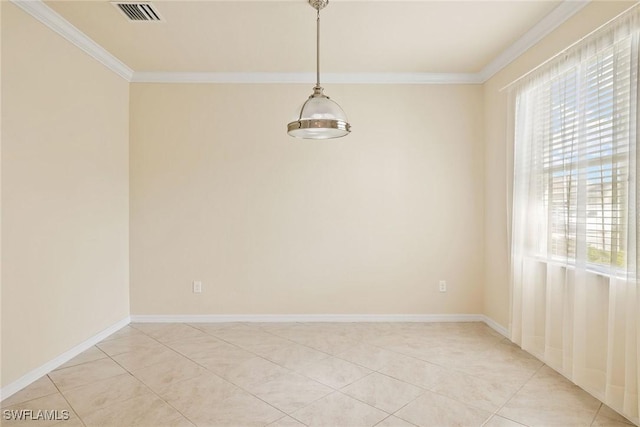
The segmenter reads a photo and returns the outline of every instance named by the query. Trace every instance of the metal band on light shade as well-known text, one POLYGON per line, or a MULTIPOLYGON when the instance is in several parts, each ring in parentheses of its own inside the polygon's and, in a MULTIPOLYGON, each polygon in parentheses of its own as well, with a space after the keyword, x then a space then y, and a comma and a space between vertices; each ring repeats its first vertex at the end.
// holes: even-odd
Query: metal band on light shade
POLYGON ((320 129, 324 128, 341 130, 346 132, 350 132, 350 124, 344 121, 340 120, 312 119, 305 120, 299 120, 288 124, 288 132, 299 129, 311 129, 316 128, 320 129))

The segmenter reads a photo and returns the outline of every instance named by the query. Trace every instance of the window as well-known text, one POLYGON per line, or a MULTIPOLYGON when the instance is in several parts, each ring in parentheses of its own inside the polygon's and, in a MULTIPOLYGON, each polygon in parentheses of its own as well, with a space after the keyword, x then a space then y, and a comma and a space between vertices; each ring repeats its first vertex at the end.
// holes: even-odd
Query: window
POLYGON ((510 326, 513 340, 570 379, 637 423, 639 406, 640 338, 640 188, 638 139, 640 128, 638 103, 640 54, 640 7, 634 6, 522 78, 511 89, 510 94, 515 96, 515 143, 510 271, 512 301, 510 326))
POLYGON ((537 212, 537 231, 530 240, 531 255, 573 264, 578 259, 583 259, 597 269, 605 267, 625 267, 626 206, 628 194, 629 139, 631 74, 631 40, 630 36, 521 93, 517 100, 517 132, 522 138, 517 144, 528 144, 525 168, 516 168, 516 181, 519 174, 530 174, 529 180, 532 186, 528 191, 537 212))

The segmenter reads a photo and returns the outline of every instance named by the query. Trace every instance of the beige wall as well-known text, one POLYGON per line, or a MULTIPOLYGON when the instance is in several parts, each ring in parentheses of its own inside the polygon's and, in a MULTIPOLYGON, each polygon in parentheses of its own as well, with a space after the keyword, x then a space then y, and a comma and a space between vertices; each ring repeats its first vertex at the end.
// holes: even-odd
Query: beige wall
POLYGON ((500 90, 516 79, 597 28, 629 7, 636 2, 596 1, 588 5, 556 30, 486 82, 484 86, 485 153, 485 214, 484 218, 485 242, 484 252, 485 258, 484 298, 485 314, 500 324, 506 327, 509 323, 510 300, 508 274, 508 211, 511 201, 508 187, 513 171, 512 160, 513 152, 512 140, 508 134, 508 90, 500 90))
POLYGON ((299 141, 286 137, 285 126, 312 88, 308 85, 129 84, 8 2, 1 2, 2 41, 1 274, 2 387, 128 315, 130 297, 132 314, 169 314, 484 313, 506 327, 509 316, 507 217, 511 151, 507 130, 507 97, 501 88, 629 6, 629 2, 594 2, 483 85, 328 85, 327 92, 347 110, 355 131, 346 139, 321 142, 299 141), (203 281, 203 294, 191 293, 192 280, 203 281), (441 294, 436 288, 440 278, 448 281, 450 291, 441 294))
POLYGON ((2 10, 2 211, 2 360, 1 385, 5 386, 125 317, 129 312, 128 272, 128 83, 10 3, 2 1, 2 10))
POLYGON ((347 138, 321 142, 295 140, 286 135, 286 125, 311 90, 311 85, 132 84, 131 92, 131 314, 481 313, 482 309, 483 247, 483 206, 482 87, 477 85, 328 85, 325 91, 347 111, 354 130, 347 138), (203 294, 192 294, 191 281, 203 281, 203 294), (438 293, 438 279, 448 280, 449 293, 438 293))

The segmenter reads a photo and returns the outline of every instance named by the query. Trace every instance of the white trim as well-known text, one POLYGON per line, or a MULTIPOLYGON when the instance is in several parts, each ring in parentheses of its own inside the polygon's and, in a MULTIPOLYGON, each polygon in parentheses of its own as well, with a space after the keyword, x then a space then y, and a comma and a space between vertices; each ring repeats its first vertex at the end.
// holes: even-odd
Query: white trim
POLYGON ((111 70, 126 80, 130 82, 134 71, 102 47, 48 6, 42 0, 9 0, 14 4, 41 22, 52 30, 60 35, 111 70))
POLYGON ((489 317, 487 316, 482 316, 482 321, 488 326, 503 336, 509 339, 510 339, 510 336, 509 329, 501 325, 489 317))
MULTIPOLYGON (((501 70, 565 22, 588 4, 591 0, 565 0, 515 42, 496 57, 478 73, 323 73, 323 81, 330 84, 483 84, 501 70)), ((253 73, 231 72, 227 73, 167 72, 134 72, 131 81, 143 83, 297 83, 309 83, 314 81, 315 77, 314 73, 253 73)))
MULTIPOLYGON (((591 0, 564 0, 561 4, 536 24, 514 43, 498 55, 478 73, 323 73, 323 81, 330 84, 483 84, 501 70, 508 65, 565 22, 588 4, 591 0)), ((313 82, 315 78, 315 73, 246 73, 238 72, 220 73, 212 72, 208 73, 186 72, 134 72, 131 81, 145 83, 307 83, 313 82)))
POLYGON ((213 323, 236 322, 282 323, 303 322, 422 322, 426 323, 443 322, 482 322, 506 338, 510 337, 509 330, 487 316, 476 314, 298 314, 280 315, 264 314, 260 315, 234 314, 213 314, 209 315, 131 315, 131 322, 136 323, 213 323))
POLYGON ((110 335, 116 332, 130 323, 130 317, 128 316, 119 321, 60 355, 24 375, 17 380, 0 389, 0 401, 7 398, 26 387, 43 376, 75 357, 101 341, 110 335))
POLYGON ((553 31, 588 4, 591 0, 565 0, 514 43, 506 49, 495 58, 478 73, 479 80, 484 83, 502 69, 508 65, 533 46, 553 31))
POLYGON ((537 71, 537 70, 561 56, 565 54, 575 47, 580 45, 581 43, 608 26, 626 14, 631 10, 637 7, 638 3, 636 2, 631 6, 587 34, 551 57, 544 61, 509 83, 500 89, 500 92, 510 87, 526 77, 537 71))
MULTIPOLYGON (((131 81, 138 83, 221 83, 262 84, 269 83, 276 84, 301 83, 313 85, 316 77, 314 73, 276 73, 254 72, 229 72, 225 73, 213 72, 134 72, 131 81)), ((336 84, 481 84, 480 74, 466 73, 322 73, 323 83, 336 84)))
POLYGON ((475 314, 298 314, 282 315, 260 314, 255 315, 235 314, 223 315, 131 315, 131 322, 138 323, 210 323, 233 322, 260 322, 265 323, 274 322, 483 322, 486 316, 475 314))
MULTIPOLYGON (((222 73, 214 72, 161 72, 145 71, 135 72, 48 6, 41 0, 9 0, 20 8, 75 45, 129 82, 148 83, 238 83, 253 84, 276 83, 299 83, 312 84, 315 80, 314 73, 281 73, 235 72, 222 73)), ((589 3, 590 0, 565 0, 514 43, 495 58, 478 73, 323 73, 323 81, 332 84, 482 84, 525 52, 589 3)))

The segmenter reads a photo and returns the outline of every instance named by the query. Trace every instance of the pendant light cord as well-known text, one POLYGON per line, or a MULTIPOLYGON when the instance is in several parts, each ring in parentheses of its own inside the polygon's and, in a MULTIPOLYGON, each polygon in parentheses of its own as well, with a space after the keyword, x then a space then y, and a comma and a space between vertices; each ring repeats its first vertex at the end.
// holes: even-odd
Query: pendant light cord
POLYGON ((320 11, 318 7, 317 12, 317 32, 316 49, 317 47, 316 53, 317 67, 316 72, 317 76, 316 87, 320 89, 320 11))

